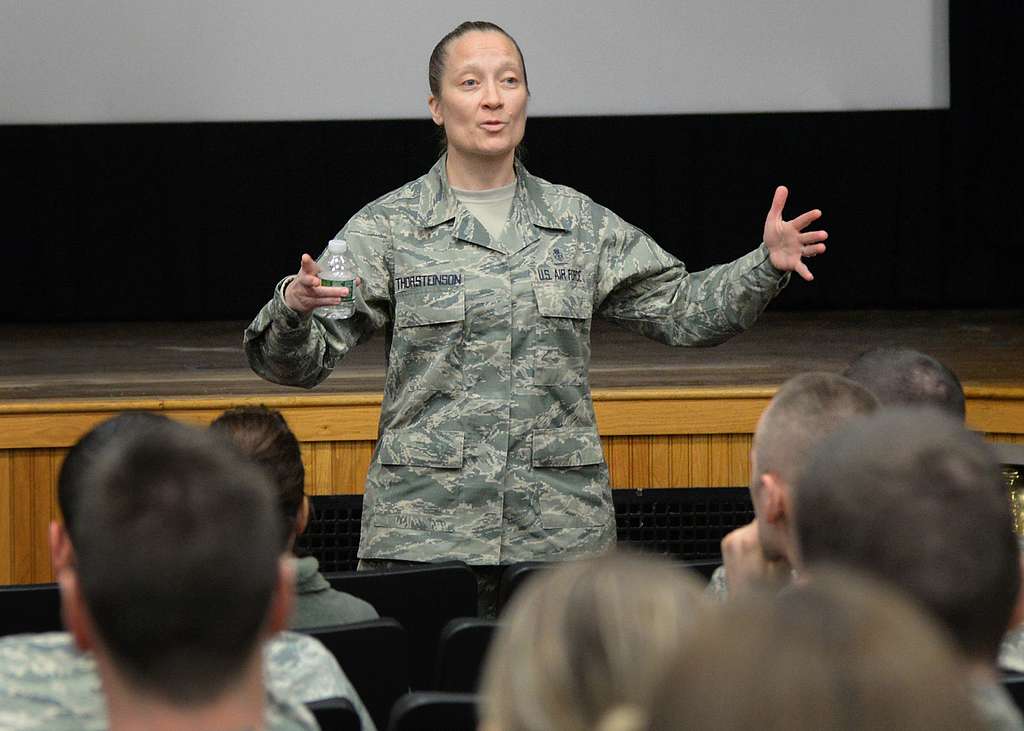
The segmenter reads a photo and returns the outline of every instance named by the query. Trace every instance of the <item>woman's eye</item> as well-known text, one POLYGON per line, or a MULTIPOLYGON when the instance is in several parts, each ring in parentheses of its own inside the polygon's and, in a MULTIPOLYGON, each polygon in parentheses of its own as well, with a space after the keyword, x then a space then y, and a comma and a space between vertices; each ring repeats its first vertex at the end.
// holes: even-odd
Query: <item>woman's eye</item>
POLYGON ((518 78, 514 77, 510 77, 503 79, 503 83, 507 86, 516 86, 519 82, 518 78))
POLYGON ((477 81, 474 79, 467 79, 461 82, 462 86, 470 88, 477 86, 477 81))

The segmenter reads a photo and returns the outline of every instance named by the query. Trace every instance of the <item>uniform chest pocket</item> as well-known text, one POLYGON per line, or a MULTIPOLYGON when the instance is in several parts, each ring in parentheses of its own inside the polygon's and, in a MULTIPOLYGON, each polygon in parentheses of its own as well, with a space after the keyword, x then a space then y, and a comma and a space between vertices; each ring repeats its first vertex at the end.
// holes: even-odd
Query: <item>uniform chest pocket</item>
POLYGON ((395 325, 388 378, 397 392, 404 388, 450 392, 462 389, 462 373, 465 315, 465 296, 460 275, 457 282, 431 286, 415 286, 396 292, 395 325))
POLYGON ((590 290, 582 283, 570 284, 539 282, 535 281, 533 287, 539 315, 539 326, 532 351, 533 367, 533 384, 538 385, 579 385, 586 382, 586 369, 589 358, 589 335, 592 304, 590 290))

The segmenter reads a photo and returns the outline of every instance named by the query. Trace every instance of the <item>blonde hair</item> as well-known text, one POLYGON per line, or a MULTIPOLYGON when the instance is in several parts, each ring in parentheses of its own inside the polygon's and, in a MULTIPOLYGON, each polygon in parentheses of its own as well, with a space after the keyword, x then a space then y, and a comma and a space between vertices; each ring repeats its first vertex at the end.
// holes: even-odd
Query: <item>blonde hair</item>
POLYGON ((506 731, 642 731, 646 726, 650 692, 694 627, 697 615, 704 610, 700 583, 683 569, 661 559, 616 552, 600 558, 566 564, 546 570, 515 596, 486 661, 482 686, 483 698, 482 714, 486 727, 506 731))
POLYGON ((754 596, 722 606, 714 615, 706 616, 692 639, 661 678, 645 731, 672 731, 681 728, 721 731, 754 727, 768 731, 899 729, 910 731, 967 731, 981 728, 966 688, 966 673, 944 634, 914 605, 893 590, 877 582, 845 572, 817 571, 806 585, 785 590, 776 597, 754 596))

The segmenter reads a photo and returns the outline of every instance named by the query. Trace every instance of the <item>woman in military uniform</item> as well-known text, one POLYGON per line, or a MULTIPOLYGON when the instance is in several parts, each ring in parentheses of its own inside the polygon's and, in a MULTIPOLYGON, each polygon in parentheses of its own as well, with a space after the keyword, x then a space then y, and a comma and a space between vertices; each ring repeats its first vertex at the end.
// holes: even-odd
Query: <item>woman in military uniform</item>
POLYGON ((692 274, 644 233, 579 192, 532 176, 515 158, 524 132, 529 94, 524 60, 514 39, 492 23, 461 24, 437 45, 429 63, 430 115, 446 136, 447 150, 428 173, 362 208, 337 235, 347 241, 357 282, 355 315, 343 321, 324 318, 316 308, 337 303, 346 290, 322 286, 316 261, 304 254, 298 274, 283 279, 245 334, 245 349, 254 371, 271 381, 311 388, 324 379, 351 348, 383 329, 388 340, 387 373, 378 440, 367 478, 359 554, 362 559, 428 561, 458 559, 479 567, 531 560, 558 560, 600 553, 616 541, 613 506, 588 383, 591 320, 596 315, 673 346, 717 344, 750 326, 784 285, 790 271, 812 278, 801 258, 824 252, 825 231, 801 232, 821 214, 813 210, 787 222, 781 218, 787 189, 777 189, 760 246, 734 262, 692 274))

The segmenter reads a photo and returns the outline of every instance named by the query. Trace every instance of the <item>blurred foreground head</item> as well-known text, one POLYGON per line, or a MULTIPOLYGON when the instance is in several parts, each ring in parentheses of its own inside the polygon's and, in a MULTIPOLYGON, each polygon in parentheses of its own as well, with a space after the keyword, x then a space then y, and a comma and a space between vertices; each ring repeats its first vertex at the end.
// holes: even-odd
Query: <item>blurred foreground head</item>
POLYGON ((897 585, 946 628, 969 659, 994 663, 1003 635, 1009 624, 1020 585, 1019 549, 1013 530, 1009 501, 994 451, 979 436, 967 430, 960 421, 932 408, 894 408, 852 421, 823 442, 795 488, 794 506, 798 562, 813 575, 815 563, 830 563, 852 568, 897 585))
POLYGON ((715 613, 704 615, 697 630, 661 679, 648 724, 634 727, 633 731, 675 731, 679 729, 730 731, 755 728, 770 731, 865 731, 869 729, 900 729, 906 731, 951 731, 983 728, 974 713, 960 665, 945 636, 915 607, 892 590, 868 579, 822 570, 808 584, 788 589, 775 596, 756 595, 721 606, 715 613))
POLYGON ((548 569, 532 579, 513 599, 487 659, 483 683, 482 729, 493 731, 612 731, 629 728, 646 713, 655 680, 663 676, 678 648, 687 641, 703 608, 700 583, 686 572, 662 559, 621 553, 594 559, 569 563, 548 569))

